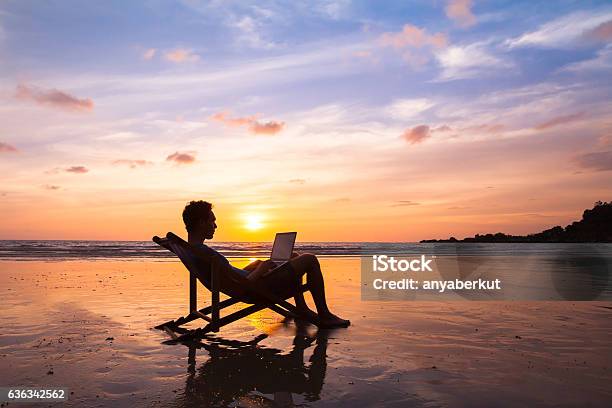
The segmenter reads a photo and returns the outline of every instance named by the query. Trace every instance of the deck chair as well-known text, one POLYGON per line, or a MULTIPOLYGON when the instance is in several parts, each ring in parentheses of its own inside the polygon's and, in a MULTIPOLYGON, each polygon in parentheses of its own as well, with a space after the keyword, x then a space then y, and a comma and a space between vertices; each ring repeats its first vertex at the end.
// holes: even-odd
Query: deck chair
MULTIPOLYGON (((220 328, 258 311, 268 308, 285 317, 300 318, 318 326, 318 320, 316 316, 304 315, 292 304, 270 292, 265 286, 259 283, 250 281, 238 273, 230 271, 220 271, 220 259, 216 256, 212 256, 201 249, 193 246, 169 231, 165 238, 153 237, 154 242, 177 255, 189 272, 189 313, 185 316, 155 326, 156 329, 164 330, 175 340, 181 340, 201 336, 211 332, 218 332, 220 328), (197 283, 198 279, 211 293, 211 305, 198 310, 197 303, 197 283), (208 323, 199 329, 189 331, 181 326, 197 319, 203 319, 208 323), (248 306, 221 318, 221 310, 238 303, 250 304, 248 306), (198 269, 198 262, 208 262, 210 266, 210 277, 198 269), (226 294, 228 298, 220 302, 220 293, 226 294), (240 292, 234 289, 241 288, 240 292)), ((303 292, 309 289, 306 285, 300 285, 299 290, 303 292)))

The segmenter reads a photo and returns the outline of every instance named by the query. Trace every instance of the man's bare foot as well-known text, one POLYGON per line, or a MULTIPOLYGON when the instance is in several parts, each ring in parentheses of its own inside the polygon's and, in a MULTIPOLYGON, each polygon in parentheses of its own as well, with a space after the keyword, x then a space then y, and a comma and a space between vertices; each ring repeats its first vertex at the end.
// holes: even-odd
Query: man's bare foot
POLYGON ((350 325, 350 321, 339 317, 331 313, 320 317, 320 321, 321 327, 326 328, 343 327, 347 327, 350 325))

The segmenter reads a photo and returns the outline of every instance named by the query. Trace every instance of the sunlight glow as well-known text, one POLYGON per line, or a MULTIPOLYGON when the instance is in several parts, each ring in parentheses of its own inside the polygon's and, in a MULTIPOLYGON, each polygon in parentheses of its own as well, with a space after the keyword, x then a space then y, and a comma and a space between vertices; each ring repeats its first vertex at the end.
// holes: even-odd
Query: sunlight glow
POLYGON ((245 218, 245 222, 244 227, 249 230, 254 231, 260 230, 263 226, 262 217, 260 214, 248 214, 243 218, 245 218))

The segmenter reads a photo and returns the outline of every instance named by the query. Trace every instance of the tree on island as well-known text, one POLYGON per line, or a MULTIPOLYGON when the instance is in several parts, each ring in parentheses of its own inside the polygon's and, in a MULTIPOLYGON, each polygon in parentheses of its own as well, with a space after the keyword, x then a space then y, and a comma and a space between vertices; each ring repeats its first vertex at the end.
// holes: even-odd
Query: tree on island
POLYGON ((560 226, 556 226, 538 233, 532 234, 525 236, 515 236, 506 234, 499 232, 495 234, 477 234, 473 237, 466 238, 462 240, 458 240, 454 237, 444 240, 439 240, 433 239, 420 241, 424 242, 477 242, 481 243, 544 242, 552 243, 565 242, 612 242, 612 201, 608 202, 597 201, 592 209, 584 210, 581 221, 576 221, 564 228, 560 226))

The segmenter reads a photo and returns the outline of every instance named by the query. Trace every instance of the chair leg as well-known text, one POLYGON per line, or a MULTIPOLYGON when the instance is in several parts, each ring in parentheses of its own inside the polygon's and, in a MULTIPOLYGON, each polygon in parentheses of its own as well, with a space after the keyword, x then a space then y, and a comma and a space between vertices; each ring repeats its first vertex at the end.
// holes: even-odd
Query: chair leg
POLYGON ((186 340, 195 337, 201 336, 211 331, 216 332, 222 327, 226 325, 234 322, 251 314, 266 308, 270 306, 266 304, 255 304, 218 319, 217 323, 210 323, 204 327, 199 329, 194 330, 188 333, 182 335, 177 338, 178 341, 186 340))
POLYGON ((190 292, 189 311, 190 313, 196 311, 197 311, 197 281, 196 277, 194 273, 190 272, 189 275, 190 276, 189 281, 190 292))
POLYGON ((212 308, 211 312, 212 322, 211 322, 214 326, 213 331, 218 333, 219 329, 220 312, 219 303, 219 292, 220 291, 216 290, 212 292, 212 308))
MULTIPOLYGON (((175 331, 182 325, 202 317, 202 315, 206 315, 211 314, 211 320, 207 325, 200 329, 195 330, 200 334, 204 334, 212 331, 217 333, 221 327, 257 311, 268 308, 285 317, 300 317, 313 324, 318 326, 318 322, 310 316, 303 316, 296 307, 285 300, 278 298, 268 291, 264 289, 256 289, 255 291, 270 302, 253 305, 231 314, 223 318, 220 317, 220 310, 240 302, 244 299, 237 298, 230 298, 223 301, 219 301, 220 293, 217 287, 219 282, 217 273, 213 273, 211 296, 211 305, 199 310, 196 310, 188 315, 174 320, 163 323, 154 327, 157 329, 166 330, 170 329, 175 331), (214 279, 216 274, 217 279, 214 279)), ((193 334, 193 332, 184 333, 179 339, 193 334)), ((302 292, 308 290, 307 285, 301 285, 302 292)))
POLYGON ((219 279, 220 281, 219 271, 215 262, 212 266, 211 277, 211 305, 212 329, 214 332, 218 332, 220 327, 219 322, 220 318, 219 297, 220 297, 219 290, 219 279))
POLYGON ((298 316, 297 315, 282 308, 276 305, 272 304, 267 306, 272 310, 285 317, 290 317, 294 318, 298 316))
MULTIPOLYGON (((195 314, 190 313, 189 315, 165 322, 154 327, 156 329, 163 330, 164 326, 171 327, 177 327, 181 325, 185 324, 200 318, 200 316, 195 314)), ((219 310, 226 308, 242 301, 238 298, 230 298, 222 301, 218 303, 219 310)), ((213 310, 212 304, 208 306, 197 311, 205 315, 211 314, 212 308, 213 310)))

